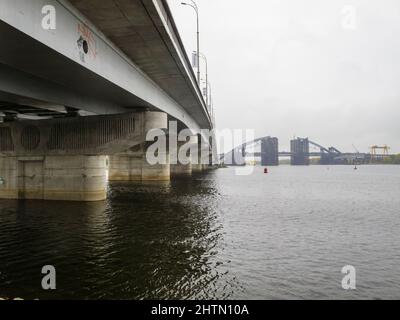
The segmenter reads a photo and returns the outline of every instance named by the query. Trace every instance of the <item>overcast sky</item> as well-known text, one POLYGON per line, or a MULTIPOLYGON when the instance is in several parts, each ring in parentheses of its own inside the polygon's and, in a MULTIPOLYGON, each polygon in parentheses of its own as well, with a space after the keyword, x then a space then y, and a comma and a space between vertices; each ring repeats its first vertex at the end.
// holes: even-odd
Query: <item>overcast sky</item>
MULTIPOLYGON (((352 143, 361 151, 368 151, 369 146, 376 144, 388 144, 394 153, 400 151, 400 0, 361 0, 357 1, 325 0, 197 0, 201 18, 201 51, 208 56, 209 64, 209 76, 212 83, 218 128, 255 128, 257 136, 273 135, 279 137, 281 148, 288 150, 292 136, 307 137, 326 146, 334 146, 345 151, 353 151, 352 143)), ((196 38, 195 13, 190 7, 180 5, 181 0, 168 0, 188 53, 196 49, 196 38)))

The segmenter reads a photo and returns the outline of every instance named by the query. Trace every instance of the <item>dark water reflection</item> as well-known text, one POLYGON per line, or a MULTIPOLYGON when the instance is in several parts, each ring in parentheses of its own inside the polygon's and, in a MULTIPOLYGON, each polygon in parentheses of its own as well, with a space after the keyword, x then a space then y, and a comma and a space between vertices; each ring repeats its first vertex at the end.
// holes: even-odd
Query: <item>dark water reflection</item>
POLYGON ((141 299, 164 298, 168 299, 197 298, 228 298, 241 287, 237 280, 228 271, 229 261, 221 260, 218 253, 224 249, 223 227, 216 210, 219 194, 214 185, 212 174, 192 180, 180 180, 166 184, 112 184, 107 202, 89 203, 0 201, 0 255, 1 261, 0 296, 23 296, 27 298, 108 298, 141 299), (40 289, 42 265, 54 265, 57 270, 57 291, 45 292, 40 289))

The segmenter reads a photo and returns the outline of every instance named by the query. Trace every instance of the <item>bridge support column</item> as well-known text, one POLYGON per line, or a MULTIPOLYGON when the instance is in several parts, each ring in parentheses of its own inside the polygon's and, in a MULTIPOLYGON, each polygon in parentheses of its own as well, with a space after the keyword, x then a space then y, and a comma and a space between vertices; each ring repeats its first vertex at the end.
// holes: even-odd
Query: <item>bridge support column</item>
POLYGON ((202 161, 204 169, 205 170, 212 170, 216 168, 215 164, 217 163, 217 157, 216 152, 214 149, 214 145, 213 147, 212 142, 206 146, 203 146, 202 161))
MULTIPOLYGON (((147 162, 145 148, 141 146, 139 151, 115 155, 109 157, 109 180, 112 181, 170 181, 170 171, 169 158, 167 164, 161 164, 151 165, 147 162)), ((168 159, 168 154, 166 156, 168 159)))
MULTIPOLYGON (((177 141, 177 150, 170 150, 170 152, 175 152, 177 158, 174 164, 171 164, 171 177, 178 177, 191 176, 193 172, 193 168, 196 168, 198 161, 194 155, 198 152, 197 143, 197 136, 191 136, 189 140, 184 142, 180 141, 177 141)), ((169 147, 172 148, 172 146, 169 147)))
POLYGON ((296 139, 291 141, 291 165, 296 166, 307 166, 310 164, 309 155, 309 142, 308 138, 305 139, 299 138, 296 139))
MULTIPOLYGON (((146 153, 148 145, 145 141, 141 144, 132 148, 128 151, 121 154, 111 155, 109 158, 109 181, 170 181, 170 165, 168 148, 166 148, 163 155, 161 150, 159 150, 158 157, 167 160, 159 164, 149 164, 146 153)), ((142 132, 143 140, 145 139, 148 132, 154 129, 159 129, 163 130, 168 128, 168 121, 167 114, 162 112, 145 112, 144 120, 141 128, 142 132)))
POLYGON ((202 164, 201 157, 201 139, 199 135, 198 135, 196 141, 197 146, 196 147, 197 154, 193 154, 192 161, 192 172, 195 173, 200 173, 204 171, 204 165, 202 164))
POLYGON ((264 166, 278 166, 279 164, 279 151, 278 139, 274 137, 268 137, 266 138, 261 140, 261 165, 264 166))
POLYGON ((195 173, 201 173, 208 170, 210 168, 211 158, 211 153, 209 145, 203 141, 201 135, 197 135, 197 155, 194 157, 192 165, 192 172, 195 173))
POLYGON ((61 156, 0 156, 0 198, 5 199, 59 200, 68 201, 98 201, 106 199, 107 180, 106 177, 106 156, 93 156, 75 155, 61 156))

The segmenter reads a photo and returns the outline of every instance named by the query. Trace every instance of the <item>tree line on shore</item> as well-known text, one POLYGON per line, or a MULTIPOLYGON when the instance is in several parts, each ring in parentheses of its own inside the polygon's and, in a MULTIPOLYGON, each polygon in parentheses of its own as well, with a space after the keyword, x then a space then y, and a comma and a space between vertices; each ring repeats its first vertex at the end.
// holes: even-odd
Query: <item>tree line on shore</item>
POLYGON ((387 157, 386 156, 383 162, 386 164, 400 164, 400 154, 396 154, 398 155, 394 155, 387 157))

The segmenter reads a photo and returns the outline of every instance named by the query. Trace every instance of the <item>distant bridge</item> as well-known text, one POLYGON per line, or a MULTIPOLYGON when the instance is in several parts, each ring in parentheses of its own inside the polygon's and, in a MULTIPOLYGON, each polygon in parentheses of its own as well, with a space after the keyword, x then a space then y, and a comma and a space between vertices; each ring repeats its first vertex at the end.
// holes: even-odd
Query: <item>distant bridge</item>
POLYGON ((371 158, 371 155, 366 153, 360 153, 342 152, 334 147, 327 148, 316 142, 312 141, 307 138, 299 138, 291 141, 291 150, 279 152, 279 144, 277 138, 267 136, 250 141, 238 146, 226 154, 221 155, 221 160, 227 165, 239 166, 246 164, 245 157, 261 158, 261 164, 265 166, 270 166, 279 165, 279 157, 291 157, 291 165, 309 165, 311 157, 320 157, 320 164, 342 164, 365 163, 369 162, 371 158), (257 145, 261 145, 261 152, 254 152, 246 151, 251 147, 254 149, 257 145), (310 146, 313 146, 319 149, 319 152, 310 152, 310 146))

